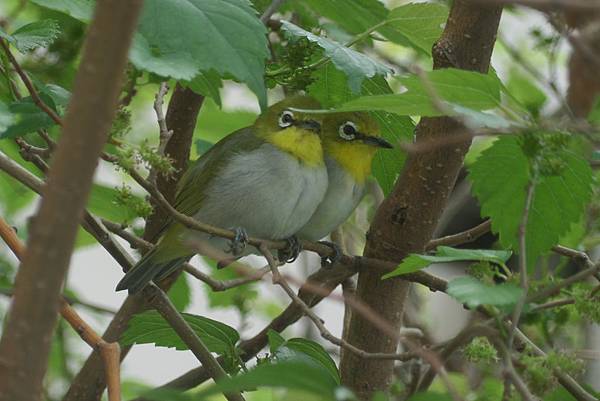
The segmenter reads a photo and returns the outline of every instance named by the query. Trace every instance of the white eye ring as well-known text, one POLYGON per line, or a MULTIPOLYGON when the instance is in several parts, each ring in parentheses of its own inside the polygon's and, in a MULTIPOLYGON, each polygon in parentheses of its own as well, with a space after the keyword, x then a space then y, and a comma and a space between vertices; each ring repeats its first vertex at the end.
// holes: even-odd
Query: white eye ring
POLYGON ((339 136, 344 139, 349 141, 355 139, 357 131, 357 125, 350 121, 346 121, 346 122, 339 126, 339 136))
POLYGON ((287 110, 284 110, 281 114, 278 120, 278 126, 282 128, 286 128, 292 125, 294 121, 294 115, 291 111, 287 110))

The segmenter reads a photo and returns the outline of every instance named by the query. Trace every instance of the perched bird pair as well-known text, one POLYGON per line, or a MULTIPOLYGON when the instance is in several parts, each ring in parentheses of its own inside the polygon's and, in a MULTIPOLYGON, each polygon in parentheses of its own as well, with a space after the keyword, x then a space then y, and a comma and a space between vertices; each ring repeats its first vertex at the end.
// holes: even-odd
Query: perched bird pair
POLYGON ((192 165, 180 180, 174 205, 177 210, 208 224, 236 231, 237 240, 230 244, 225 239, 189 229, 172 219, 166 224, 155 247, 143 256, 118 284, 117 290, 128 289, 130 293, 138 292, 151 280, 159 280, 169 275, 195 254, 188 244, 194 241, 205 241, 219 249, 230 249, 235 256, 243 256, 242 250, 246 236, 275 240, 297 238, 315 241, 323 238, 347 219, 362 198, 365 182, 371 170, 371 163, 377 148, 392 148, 390 144, 380 137, 378 124, 366 113, 347 113, 315 114, 299 110, 319 109, 320 105, 309 96, 293 96, 273 105, 257 119, 253 126, 241 129, 222 139, 192 165))

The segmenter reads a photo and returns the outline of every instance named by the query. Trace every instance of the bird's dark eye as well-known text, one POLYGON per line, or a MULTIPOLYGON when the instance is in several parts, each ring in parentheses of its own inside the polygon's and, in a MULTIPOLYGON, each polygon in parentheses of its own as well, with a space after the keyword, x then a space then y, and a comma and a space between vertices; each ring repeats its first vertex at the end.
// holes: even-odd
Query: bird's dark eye
POLYGON ((288 110, 284 110, 281 114, 279 118, 278 123, 279 127, 284 128, 291 126, 294 122, 294 116, 292 112, 288 110))
POLYGON ((355 139, 357 133, 357 129, 356 125, 352 122, 348 121, 339 126, 339 136, 344 139, 349 141, 355 139))

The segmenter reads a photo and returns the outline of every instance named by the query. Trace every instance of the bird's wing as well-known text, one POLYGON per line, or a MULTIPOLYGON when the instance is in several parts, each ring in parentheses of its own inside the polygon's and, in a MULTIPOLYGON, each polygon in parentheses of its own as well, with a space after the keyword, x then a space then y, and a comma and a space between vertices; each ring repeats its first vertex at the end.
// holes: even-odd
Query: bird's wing
MULTIPOLYGON (((255 127, 250 126, 239 130, 227 136, 214 145, 198 159, 191 164, 178 183, 174 206, 178 211, 189 216, 193 216, 200 210, 204 197, 204 189, 210 186, 212 180, 218 179, 218 173, 222 166, 234 155, 252 151, 262 145, 264 141, 255 135, 255 127)), ((170 217, 158 233, 156 238, 161 237, 172 224, 174 219, 170 217)))

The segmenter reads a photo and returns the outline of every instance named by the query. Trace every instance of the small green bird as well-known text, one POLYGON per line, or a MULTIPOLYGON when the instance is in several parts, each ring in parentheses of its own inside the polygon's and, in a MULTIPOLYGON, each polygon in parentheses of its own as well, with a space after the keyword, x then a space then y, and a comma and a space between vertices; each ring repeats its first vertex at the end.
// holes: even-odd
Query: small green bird
MULTIPOLYGON (((320 125, 311 114, 295 112, 289 109, 319 109, 319 104, 308 96, 293 96, 273 105, 249 127, 238 130, 221 140, 195 162, 184 175, 179 183, 174 205, 179 212, 192 216, 204 223, 227 229, 235 229, 241 241, 248 235, 265 239, 278 240, 290 238, 308 221, 325 195, 328 180, 320 137, 320 125)), ((172 219, 163 229, 157 245, 144 256, 124 277, 117 285, 116 291, 128 289, 130 293, 138 292, 151 280, 159 280, 167 276, 196 254, 189 246, 190 241, 206 241, 218 249, 226 250, 228 243, 235 256, 241 256, 241 252, 227 240, 189 229, 172 219)))
POLYGON ((367 178, 371 172, 372 161, 378 148, 394 148, 391 144, 380 137, 380 131, 378 123, 366 112, 353 112, 351 113, 334 113, 325 115, 321 121, 322 131, 322 140, 328 174, 328 187, 324 198, 311 218, 303 228, 297 234, 299 238, 314 241, 324 238, 345 221, 357 206, 364 194, 365 184, 367 178))

